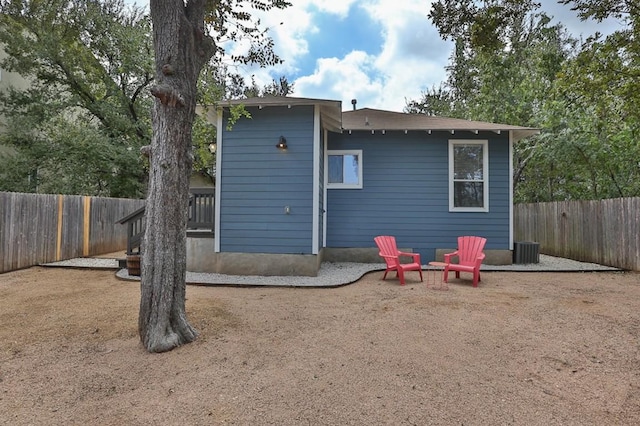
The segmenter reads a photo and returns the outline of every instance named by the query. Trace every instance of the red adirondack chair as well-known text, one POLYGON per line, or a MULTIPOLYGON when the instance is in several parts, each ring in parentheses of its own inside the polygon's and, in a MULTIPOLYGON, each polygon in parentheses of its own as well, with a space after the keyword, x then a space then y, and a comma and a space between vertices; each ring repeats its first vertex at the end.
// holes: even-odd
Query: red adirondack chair
POLYGON ((444 255, 444 263, 446 263, 444 270, 444 282, 447 282, 449 271, 455 271, 456 278, 460 278, 460 272, 468 272, 473 273, 473 286, 477 287, 480 277, 480 267, 485 257, 483 250, 486 243, 486 238, 474 236, 463 236, 458 238, 458 251, 444 255), (451 257, 459 257, 459 263, 451 263, 451 257))
POLYGON ((397 249, 395 237, 391 236, 378 236, 373 238, 379 249, 379 255, 385 260, 387 267, 384 274, 383 281, 389 271, 396 271, 398 277, 401 285, 405 285, 404 271, 419 271, 421 281, 423 281, 422 268, 419 253, 413 253, 401 252, 397 249), (401 263, 400 258, 401 256, 412 257, 412 263, 401 263))

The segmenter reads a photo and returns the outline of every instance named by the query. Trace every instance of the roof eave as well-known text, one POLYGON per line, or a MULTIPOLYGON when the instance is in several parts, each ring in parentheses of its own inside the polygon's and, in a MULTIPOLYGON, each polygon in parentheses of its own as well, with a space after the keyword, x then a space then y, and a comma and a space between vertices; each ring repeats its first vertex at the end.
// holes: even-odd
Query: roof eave
POLYGON ((291 108, 295 106, 313 106, 319 109, 323 123, 328 130, 335 132, 342 132, 342 118, 341 101, 306 98, 274 97, 268 97, 266 98, 261 98, 241 99, 222 101, 215 107, 205 107, 198 105, 196 111, 200 114, 206 114, 207 119, 211 122, 216 122, 219 112, 226 108, 241 105, 245 107, 257 107, 260 109, 271 107, 286 107, 291 108))
POLYGON ((469 132, 477 135, 481 132, 492 132, 499 135, 505 132, 513 132, 513 136, 515 140, 518 140, 541 133, 539 129, 523 128, 514 129, 492 128, 458 128, 454 127, 448 128, 442 128, 438 127, 430 128, 418 128, 412 127, 396 128, 390 127, 382 128, 371 126, 351 126, 349 127, 342 127, 343 131, 386 131, 402 131, 406 132, 411 131, 413 132, 418 131, 426 132, 430 134, 434 132, 444 132, 454 134, 461 132, 469 132))
POLYGON ((526 138, 540 134, 540 130, 538 129, 534 129, 526 128, 528 129, 524 129, 512 130, 512 138, 513 142, 516 142, 526 138))

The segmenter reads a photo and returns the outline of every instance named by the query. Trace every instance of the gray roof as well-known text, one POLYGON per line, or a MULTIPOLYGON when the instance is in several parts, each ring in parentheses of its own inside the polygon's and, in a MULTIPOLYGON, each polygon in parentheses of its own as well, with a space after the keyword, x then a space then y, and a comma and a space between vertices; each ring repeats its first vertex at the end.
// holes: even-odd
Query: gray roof
POLYGON ((309 105, 318 105, 320 108, 321 119, 327 128, 332 131, 339 132, 342 130, 342 124, 341 101, 320 99, 277 96, 270 96, 241 99, 220 102, 220 106, 243 105, 249 107, 257 107, 262 108, 272 106, 288 106, 286 107, 309 105))
POLYGON ((353 130, 390 131, 394 130, 409 131, 447 131, 455 134, 456 131, 469 131, 475 133, 479 131, 491 131, 497 133, 512 131, 514 140, 518 140, 539 133, 539 129, 517 126, 443 117, 431 116, 423 114, 410 114, 366 108, 342 112, 342 130, 353 130))
POLYGON ((331 100, 310 98, 306 98, 283 96, 277 96, 270 95, 262 97, 256 97, 241 99, 234 99, 220 102, 220 106, 231 105, 260 106, 264 107, 268 106, 309 105, 314 105, 318 104, 342 108, 341 107, 341 101, 337 100, 331 100))
POLYGON ((276 96, 266 96, 224 101, 219 104, 220 107, 238 105, 263 108, 273 106, 284 106, 319 105, 323 123, 329 130, 338 132, 354 130, 390 131, 394 130, 409 131, 447 131, 454 134, 458 131, 467 131, 475 133, 482 131, 491 131, 498 133, 511 131, 514 141, 540 133, 539 129, 517 126, 426 115, 422 114, 412 114, 365 108, 341 112, 341 101, 320 99, 276 96))

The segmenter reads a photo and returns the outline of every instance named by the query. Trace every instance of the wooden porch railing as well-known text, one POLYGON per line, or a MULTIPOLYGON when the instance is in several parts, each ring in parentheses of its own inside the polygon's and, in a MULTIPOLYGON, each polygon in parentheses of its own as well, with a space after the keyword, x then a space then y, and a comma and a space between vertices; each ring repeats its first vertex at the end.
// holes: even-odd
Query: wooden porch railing
POLYGON ((145 207, 143 206, 129 215, 119 220, 118 223, 127 226, 127 246, 126 255, 140 254, 140 247, 144 233, 145 224, 144 219, 145 207))
POLYGON ((213 230, 214 216, 215 188, 191 188, 190 191, 189 218, 187 225, 187 229, 202 229, 213 230))
MULTIPOLYGON (((189 213, 189 218, 187 224, 187 230, 197 230, 209 234, 213 237, 214 221, 215 188, 190 188, 189 213)), ((117 222, 127 226, 127 255, 139 254, 145 227, 145 206, 124 217, 117 222)))

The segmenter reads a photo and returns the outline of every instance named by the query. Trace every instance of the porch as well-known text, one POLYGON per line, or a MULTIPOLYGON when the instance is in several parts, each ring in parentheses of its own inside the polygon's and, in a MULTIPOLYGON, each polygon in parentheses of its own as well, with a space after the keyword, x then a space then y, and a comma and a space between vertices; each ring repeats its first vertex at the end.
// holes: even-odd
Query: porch
MULTIPOLYGON (((207 238, 212 239, 214 235, 214 217, 215 195, 215 188, 190 188, 189 193, 189 213, 187 225, 187 238, 207 238)), ((118 221, 118 223, 127 226, 127 242, 126 255, 139 255, 144 233, 145 225, 145 208, 144 206, 118 221)))

